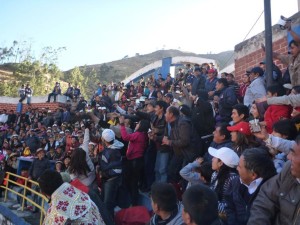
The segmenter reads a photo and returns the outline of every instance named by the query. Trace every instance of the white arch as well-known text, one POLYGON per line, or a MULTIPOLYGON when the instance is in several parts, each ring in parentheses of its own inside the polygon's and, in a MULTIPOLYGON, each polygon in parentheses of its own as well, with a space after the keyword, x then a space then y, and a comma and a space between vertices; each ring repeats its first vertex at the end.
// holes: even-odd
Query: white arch
MULTIPOLYGON (((172 57, 172 64, 185 63, 192 63, 196 64, 196 63, 200 65, 204 63, 208 63, 212 62, 215 66, 217 69, 218 67, 215 60, 211 59, 204 58, 192 56, 178 56, 176 57, 172 57)), ((130 82, 132 80, 134 80, 140 76, 152 70, 157 68, 162 67, 162 60, 158 60, 140 69, 129 76, 122 81, 123 82, 126 84, 130 82)))

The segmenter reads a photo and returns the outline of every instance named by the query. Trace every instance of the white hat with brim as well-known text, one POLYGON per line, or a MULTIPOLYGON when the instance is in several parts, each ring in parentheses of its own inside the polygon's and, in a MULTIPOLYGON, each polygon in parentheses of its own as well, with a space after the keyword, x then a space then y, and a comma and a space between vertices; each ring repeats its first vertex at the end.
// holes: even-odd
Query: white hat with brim
POLYGON ((210 147, 208 149, 209 154, 214 157, 220 159, 223 163, 229 167, 234 168, 236 168, 239 162, 239 157, 235 151, 229 148, 225 147, 219 148, 221 149, 217 149, 210 147))
POLYGON ((36 154, 37 154, 42 151, 46 152, 45 151, 43 148, 39 148, 38 150, 37 148, 36 154))

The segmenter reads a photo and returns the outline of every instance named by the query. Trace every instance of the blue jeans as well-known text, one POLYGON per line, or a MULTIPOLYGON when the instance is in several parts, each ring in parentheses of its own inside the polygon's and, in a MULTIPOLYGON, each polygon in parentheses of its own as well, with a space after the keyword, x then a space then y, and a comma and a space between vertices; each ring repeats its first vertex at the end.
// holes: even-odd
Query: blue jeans
POLYGON ((113 219, 114 215, 114 209, 117 205, 117 198, 118 190, 121 184, 122 180, 121 176, 116 176, 118 177, 114 177, 106 181, 102 184, 102 189, 101 196, 103 201, 112 217, 113 219))
POLYGON ((170 158, 170 153, 166 152, 163 152, 157 151, 155 167, 155 172, 156 182, 167 182, 168 163, 170 158))

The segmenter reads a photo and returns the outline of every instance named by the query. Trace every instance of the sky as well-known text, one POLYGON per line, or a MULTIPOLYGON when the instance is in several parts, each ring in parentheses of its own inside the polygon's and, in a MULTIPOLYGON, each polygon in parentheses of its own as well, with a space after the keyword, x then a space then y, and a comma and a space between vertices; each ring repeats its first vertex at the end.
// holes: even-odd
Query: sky
MULTIPOLYGON (((97 64, 121 59, 125 56, 133 57, 136 53, 145 54, 162 49, 175 49, 200 54, 213 53, 217 54, 224 51, 233 50, 235 45, 243 41, 251 28, 264 10, 264 0, 154 0, 62 0, 0 0, 0 25, 1 29, 0 36, 0 47, 11 46, 14 39, 19 42, 26 41, 31 43, 34 53, 38 57, 43 47, 50 46, 54 48, 66 47, 66 50, 59 55, 58 65, 60 69, 67 70, 77 66, 97 64)), ((276 24, 280 16, 290 17, 298 11, 298 0, 271 0, 272 25, 276 24)), ((264 30, 264 14, 263 14, 246 39, 256 35, 264 30)))

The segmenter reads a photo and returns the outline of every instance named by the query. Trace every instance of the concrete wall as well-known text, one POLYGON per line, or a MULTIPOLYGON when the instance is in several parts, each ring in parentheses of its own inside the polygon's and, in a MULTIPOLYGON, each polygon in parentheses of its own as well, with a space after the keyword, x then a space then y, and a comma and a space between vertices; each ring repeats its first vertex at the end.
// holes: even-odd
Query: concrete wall
MULTIPOLYGON (((261 43, 265 43, 265 32, 263 32, 243 42, 236 45, 234 50, 235 54, 235 76, 237 81, 241 84, 241 78, 247 69, 257 66, 259 62, 263 61, 265 57, 265 53, 261 50, 261 43)), ((273 51, 283 54, 288 54, 288 47, 287 30, 281 30, 277 24, 272 27, 273 51)), ((294 15, 291 18, 293 22, 293 27, 299 26, 300 22, 300 14, 299 12, 294 15)), ((283 65, 278 61, 275 61, 276 65, 277 65, 283 70, 287 67, 283 65)))

